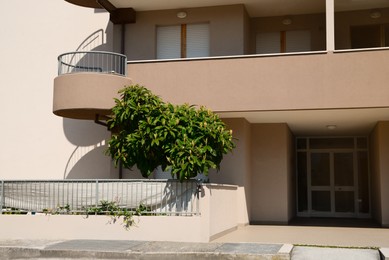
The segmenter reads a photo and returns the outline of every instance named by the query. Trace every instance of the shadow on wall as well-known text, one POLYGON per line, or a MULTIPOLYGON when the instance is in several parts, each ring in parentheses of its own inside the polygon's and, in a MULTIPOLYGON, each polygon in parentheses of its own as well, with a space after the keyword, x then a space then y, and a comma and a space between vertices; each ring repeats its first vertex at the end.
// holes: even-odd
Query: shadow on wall
POLYGON ((105 155, 106 142, 110 137, 110 132, 102 126, 96 124, 92 121, 82 120, 78 120, 63 118, 63 124, 64 134, 69 142, 76 146, 72 153, 70 155, 64 170, 64 179, 83 179, 106 178, 110 178, 110 167, 111 161, 109 156, 105 155))
POLYGON ((140 172, 140 171, 135 165, 132 169, 128 169, 124 168, 123 171, 123 179, 146 179, 148 178, 144 178, 140 172))
POLYGON ((69 160, 66 166, 64 175, 64 179, 106 179, 110 178, 110 158, 104 154, 107 146, 97 146, 81 147, 77 146, 69 160))
POLYGON ((112 45, 108 43, 107 44, 106 38, 111 35, 113 34, 113 30, 112 25, 108 24, 105 33, 103 29, 99 29, 91 34, 77 47, 75 51, 112 51, 112 45), (109 36, 104 36, 107 35, 109 36))
MULTIPOLYGON (((78 120, 63 118, 63 127, 64 133, 68 141, 76 147, 70 155, 64 169, 64 179, 84 179, 107 178, 111 178, 110 174, 111 170, 111 161, 110 157, 105 155, 107 144, 106 140, 110 139, 110 132, 104 127, 96 124, 92 121, 84 120, 78 120)), ((108 22, 106 29, 107 30, 99 29, 92 33, 82 41, 75 51, 112 51, 113 47, 111 42, 107 42, 107 39, 112 39, 113 31, 113 25, 108 22)))

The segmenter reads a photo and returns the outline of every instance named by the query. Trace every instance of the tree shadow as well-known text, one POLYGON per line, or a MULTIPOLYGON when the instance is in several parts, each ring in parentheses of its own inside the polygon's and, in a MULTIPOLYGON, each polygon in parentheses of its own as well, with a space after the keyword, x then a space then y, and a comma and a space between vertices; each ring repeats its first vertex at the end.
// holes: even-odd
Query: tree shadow
POLYGON ((64 133, 69 142, 76 146, 75 148, 69 157, 64 170, 64 179, 77 178, 75 179, 86 178, 108 178, 110 175, 110 159, 105 153, 107 142, 110 136, 110 132, 105 128, 96 124, 92 121, 82 120, 78 120, 63 118, 63 127, 64 133))

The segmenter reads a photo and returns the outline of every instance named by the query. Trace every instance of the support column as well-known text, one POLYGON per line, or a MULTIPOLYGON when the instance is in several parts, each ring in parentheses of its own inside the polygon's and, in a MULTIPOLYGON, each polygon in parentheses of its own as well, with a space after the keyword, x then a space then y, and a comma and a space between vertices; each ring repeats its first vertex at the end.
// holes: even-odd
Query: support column
POLYGON ((385 121, 381 122, 378 122, 371 135, 371 145, 370 149, 371 155, 371 203, 371 209, 373 218, 377 220, 383 227, 389 227, 389 162, 387 159, 389 155, 389 121, 385 121))
POLYGON ((334 10, 334 0, 326 0, 326 48, 327 52, 334 52, 335 48, 335 29, 334 10))
POLYGON ((294 151, 293 142, 293 137, 287 124, 283 123, 260 123, 251 125, 251 169, 252 175, 250 179, 251 191, 251 201, 250 205, 251 209, 250 222, 256 224, 287 224, 295 214, 295 191, 293 159, 292 159, 294 151))

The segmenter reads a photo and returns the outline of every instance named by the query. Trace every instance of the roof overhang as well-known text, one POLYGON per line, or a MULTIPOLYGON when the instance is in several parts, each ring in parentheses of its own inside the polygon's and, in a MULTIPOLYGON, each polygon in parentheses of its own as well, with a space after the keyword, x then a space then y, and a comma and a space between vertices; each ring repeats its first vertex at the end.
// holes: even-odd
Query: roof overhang
MULTIPOLYGON (((194 0, 190 1, 174 0, 154 1, 156 0, 109 0, 116 8, 133 8, 137 11, 166 10, 167 9, 180 9, 202 7, 241 4, 245 5, 247 11, 251 17, 277 16, 302 14, 323 13, 325 12, 325 0, 259 0, 194 0)), ((335 11, 344 11, 382 8, 389 6, 388 0, 335 0, 335 11)))
POLYGON ((237 112, 225 112, 219 113, 221 118, 244 118, 251 123, 286 123, 295 136, 314 136, 318 135, 333 136, 337 136, 354 135, 365 136, 369 135, 379 121, 389 121, 389 107, 384 108, 365 108, 345 109, 301 110, 275 111, 259 111, 237 112), (335 126, 335 128, 331 127, 328 126, 335 126))
MULTIPOLYGON (((180 9, 215 6, 241 4, 245 5, 247 11, 250 17, 255 17, 278 16, 304 14, 321 13, 325 13, 325 0, 259 0, 194 0, 190 1, 174 0, 154 1, 156 0, 105 0, 110 3, 115 7, 119 9, 124 8, 132 8, 136 11, 148 11, 174 9, 180 9)), ((346 11, 370 9, 385 8, 389 7, 389 3, 388 0, 335 0, 335 11, 346 11)), ((96 0, 65 0, 67 2, 81 6, 95 8, 103 8, 96 0)))

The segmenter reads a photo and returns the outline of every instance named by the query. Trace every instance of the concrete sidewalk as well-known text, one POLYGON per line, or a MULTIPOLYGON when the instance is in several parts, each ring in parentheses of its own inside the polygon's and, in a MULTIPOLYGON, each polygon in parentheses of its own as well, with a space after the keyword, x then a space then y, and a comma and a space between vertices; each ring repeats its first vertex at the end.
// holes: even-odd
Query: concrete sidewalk
POLYGON ((23 240, 4 240, 0 242, 0 259, 114 259, 157 259, 161 260, 168 259, 272 259, 284 260, 291 259, 295 260, 312 259, 324 259, 331 260, 344 259, 367 260, 376 260, 380 259, 379 251, 370 249, 359 249, 304 247, 299 246, 295 247, 290 244, 271 244, 249 243, 194 243, 164 242, 109 240, 67 240, 45 241, 37 240, 33 241, 23 240))
POLYGON ((379 250, 369 249, 347 248, 337 248, 319 247, 315 247, 295 246, 292 251, 291 256, 291 260, 308 260, 312 259, 325 260, 346 260, 344 259, 351 260, 377 260, 381 259, 379 250))
POLYGON ((160 260, 177 259, 272 259, 276 256, 276 259, 285 260, 290 259, 292 245, 272 244, 236 243, 194 243, 164 242, 109 240, 78 240, 56 241, 38 241, 14 240, 12 241, 0 241, 0 259, 101 259, 158 259, 160 260))

